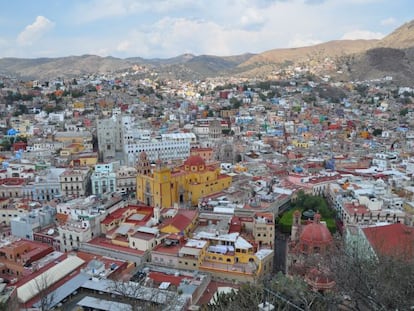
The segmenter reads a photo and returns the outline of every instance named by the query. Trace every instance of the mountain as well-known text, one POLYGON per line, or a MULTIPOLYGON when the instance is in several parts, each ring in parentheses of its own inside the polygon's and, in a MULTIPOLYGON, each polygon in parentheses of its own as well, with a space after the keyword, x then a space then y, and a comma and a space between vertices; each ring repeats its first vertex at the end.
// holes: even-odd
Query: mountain
POLYGON ((57 58, 22 59, 16 58, 4 58, 0 59, 0 73, 8 75, 17 76, 23 79, 50 79, 58 77, 74 77, 87 74, 96 73, 102 73, 123 71, 131 68, 135 64, 148 66, 165 76, 170 75, 171 78, 197 79, 209 76, 215 76, 234 68, 254 55, 255 54, 247 54, 223 57, 206 55, 197 56, 190 54, 184 54, 173 58, 163 59, 146 59, 138 57, 122 59, 111 57, 101 57, 93 55, 73 56, 57 58))
POLYGON ((364 80, 381 78, 385 76, 392 76, 394 80, 403 83, 410 84, 414 82, 414 20, 401 26, 381 40, 377 42, 376 46, 358 55, 355 55, 353 63, 350 66, 350 77, 353 79, 364 80))
POLYGON ((240 65, 240 67, 250 66, 256 64, 272 63, 281 64, 287 61, 292 62, 306 61, 323 59, 327 57, 334 57, 349 54, 361 52, 373 47, 377 44, 378 40, 337 40, 311 46, 295 48, 281 49, 273 49, 256 55, 240 65))
POLYGON ((403 83, 410 83, 414 82, 414 20, 401 26, 381 40, 342 40, 332 41, 307 47, 284 49, 275 49, 263 52, 252 57, 238 66, 240 75, 254 77, 265 77, 276 69, 280 69, 287 65, 294 65, 298 66, 305 65, 314 69, 317 68, 322 73, 328 74, 341 80, 362 80, 377 79, 386 76, 392 76, 394 80, 403 83), (331 69, 323 71, 319 69, 326 59, 330 59, 334 65, 331 69))
POLYGON ((133 65, 129 61, 111 57, 101 57, 93 55, 84 55, 82 56, 73 56, 57 58, 22 59, 16 58, 4 58, 0 59, 0 73, 16 76, 28 79, 49 79, 59 77, 72 77, 99 72, 110 72, 129 68, 133 65))
POLYGON ((414 20, 404 24, 398 28, 390 34, 381 40, 378 44, 379 47, 385 47, 401 49, 411 48, 414 47, 414 20))
POLYGON ((305 47, 295 48, 275 49, 256 54, 246 54, 231 56, 200 55, 184 54, 176 57, 165 59, 156 58, 148 59, 137 57, 123 59, 111 57, 102 57, 91 55, 75 56, 56 58, 23 59, 13 58, 6 58, 0 59, 0 73, 17 76, 23 79, 49 79, 57 77, 71 77, 93 73, 101 73, 125 71, 136 65, 141 65, 149 67, 151 72, 156 72, 159 77, 182 79, 198 79, 208 77, 237 75, 235 76, 265 78, 274 71, 289 65, 298 66, 306 66, 316 70, 321 74, 327 74, 342 80, 354 79, 363 80, 392 76, 395 80, 403 82, 414 82, 414 20, 401 26, 381 40, 338 40, 305 47), (327 61, 331 62, 330 66, 325 66, 327 61))

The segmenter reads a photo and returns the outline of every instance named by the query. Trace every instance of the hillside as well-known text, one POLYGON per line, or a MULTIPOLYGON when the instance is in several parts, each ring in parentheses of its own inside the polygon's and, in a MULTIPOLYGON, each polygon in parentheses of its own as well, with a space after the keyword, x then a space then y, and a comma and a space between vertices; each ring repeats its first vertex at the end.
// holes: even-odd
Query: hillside
POLYGON ((410 84, 414 82, 414 20, 403 25, 381 40, 377 42, 376 46, 356 56, 350 67, 350 76, 354 79, 362 80, 371 79, 377 79, 386 76, 392 76, 394 80, 401 83, 410 84))
POLYGON ((237 75, 243 77, 266 78, 268 74, 288 65, 301 66, 306 66, 312 69, 317 68, 319 74, 325 73, 342 80, 353 79, 370 79, 391 76, 396 80, 404 82, 414 82, 414 20, 403 25, 381 40, 336 40, 312 46, 297 48, 275 49, 258 54, 245 54, 225 57, 210 55, 199 55, 185 54, 166 59, 146 59, 139 57, 123 59, 90 55, 49 58, 29 59, 7 58, 0 59, 0 73, 16 76, 22 79, 49 79, 57 77, 72 77, 86 74, 116 72, 128 70, 135 64, 142 65, 150 68, 150 72, 156 72, 160 78, 197 79, 209 77, 237 75), (335 64, 328 69, 321 66, 328 59, 335 64))
POLYGON ((6 58, 0 59, 0 72, 22 78, 37 79, 47 79, 59 77, 73 77, 98 72, 109 72, 129 68, 131 67, 131 63, 127 60, 123 60, 111 57, 105 57, 105 58, 93 55, 85 55, 81 56, 73 56, 57 58, 26 59, 10 58, 6 58))
POLYGON ((398 28, 390 34, 378 42, 377 47, 387 47, 401 49, 405 49, 414 47, 414 20, 404 24, 398 28))
POLYGON ((349 54, 357 53, 368 50, 370 48, 375 47, 379 40, 336 40, 312 46, 284 49, 276 49, 264 52, 257 55, 243 63, 238 67, 246 67, 257 64, 259 65, 268 63, 281 64, 287 61, 294 62, 314 60, 321 60, 327 57, 334 57, 349 54))

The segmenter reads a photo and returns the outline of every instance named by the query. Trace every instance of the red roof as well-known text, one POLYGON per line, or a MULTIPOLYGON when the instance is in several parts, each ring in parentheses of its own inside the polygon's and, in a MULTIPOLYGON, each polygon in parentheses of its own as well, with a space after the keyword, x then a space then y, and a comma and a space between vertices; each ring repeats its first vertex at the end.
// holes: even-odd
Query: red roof
POLYGON ((235 216, 233 216, 231 220, 229 229, 228 233, 233 233, 235 232, 240 233, 242 228, 241 222, 239 217, 235 216))
POLYGON ((201 156, 197 155, 191 155, 184 163, 184 165, 193 166, 205 166, 205 162, 201 156))
POLYGON ((347 203, 345 204, 344 205, 345 209, 350 216, 354 215, 354 214, 358 215, 369 214, 370 212, 370 211, 365 205, 361 205, 352 203, 347 203))
POLYGON ((163 228, 168 226, 169 225, 170 225, 176 228, 180 231, 182 231, 184 230, 191 224, 192 220, 192 219, 187 218, 185 215, 181 214, 177 214, 175 217, 165 220, 161 227, 163 228))
POLYGON ((320 215, 316 213, 314 222, 304 226, 303 230, 300 236, 300 240, 302 244, 308 245, 312 247, 317 246, 326 246, 332 243, 333 239, 332 235, 328 229, 324 224, 320 223, 320 215))
POLYGON ((14 177, 12 178, 8 178, 0 179, 0 184, 10 186, 16 186, 23 185, 25 183, 25 179, 21 178, 14 177))
POLYGON ((410 260, 414 257, 414 228, 405 225, 400 223, 364 228, 362 229, 365 235, 377 254, 378 255, 390 256, 410 260))
POLYGON ((170 275, 160 272, 151 271, 148 275, 149 278, 153 280, 156 284, 160 284, 163 282, 168 282, 178 287, 180 284, 182 279, 186 277, 183 276, 180 276, 170 275))

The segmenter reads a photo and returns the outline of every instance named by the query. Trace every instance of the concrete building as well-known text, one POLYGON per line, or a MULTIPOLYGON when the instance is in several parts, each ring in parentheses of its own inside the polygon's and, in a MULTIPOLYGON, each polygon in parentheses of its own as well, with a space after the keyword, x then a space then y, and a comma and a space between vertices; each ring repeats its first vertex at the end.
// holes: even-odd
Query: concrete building
POLYGON ((69 197, 79 197, 84 196, 90 193, 89 187, 90 181, 90 172, 89 168, 69 168, 59 175, 59 179, 61 187, 61 192, 64 196, 69 197))
POLYGON ((124 145, 124 150, 125 160, 128 165, 132 165, 136 163, 141 152, 145 152, 149 160, 152 162, 159 160, 164 161, 181 160, 185 159, 189 156, 192 145, 196 143, 196 136, 192 133, 175 133, 171 134, 163 134, 158 139, 146 140, 135 140, 124 145))
POLYGON ((92 194, 95 195, 101 195, 105 193, 111 193, 116 191, 116 179, 117 175, 115 172, 118 166, 118 162, 110 162, 112 163, 98 164, 94 165, 94 171, 91 176, 92 194))
POLYGON ((126 166, 122 166, 117 169, 116 174, 116 191, 122 194, 134 194, 135 196, 136 188, 136 183, 137 169, 134 167, 126 166))
POLYGON ((49 201, 55 198, 60 198, 62 194, 61 191, 61 186, 59 178, 59 175, 63 173, 66 170, 62 168, 50 168, 37 172, 37 173, 33 181, 28 182, 24 187, 23 193, 23 197, 28 198, 32 200, 39 201, 49 201))
POLYGON ((117 152, 122 150, 123 140, 122 126, 122 122, 121 118, 117 117, 106 119, 101 119, 97 120, 97 130, 98 146, 100 154, 100 159, 105 162, 108 161, 113 161, 116 157, 117 152))
POLYGON ((19 178, 15 177, 17 178, 5 178, 0 180, 0 197, 3 198, 19 198, 23 197, 26 182, 23 178, 19 178))
POLYGON ((34 239, 33 233, 40 228, 51 225, 54 221, 56 213, 56 209, 52 207, 48 206, 43 206, 42 208, 33 210, 29 212, 25 213, 20 213, 10 220, 11 232, 13 236, 24 238, 32 240, 34 239))

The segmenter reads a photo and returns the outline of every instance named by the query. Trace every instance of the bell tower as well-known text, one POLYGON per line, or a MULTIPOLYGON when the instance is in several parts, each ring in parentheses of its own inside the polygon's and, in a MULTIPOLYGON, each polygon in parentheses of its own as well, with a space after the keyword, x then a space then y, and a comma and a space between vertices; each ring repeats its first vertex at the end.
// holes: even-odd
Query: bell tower
POLYGON ((137 174, 140 175, 150 175, 151 171, 151 168, 149 160, 147 155, 144 151, 140 153, 139 158, 136 164, 137 174))

